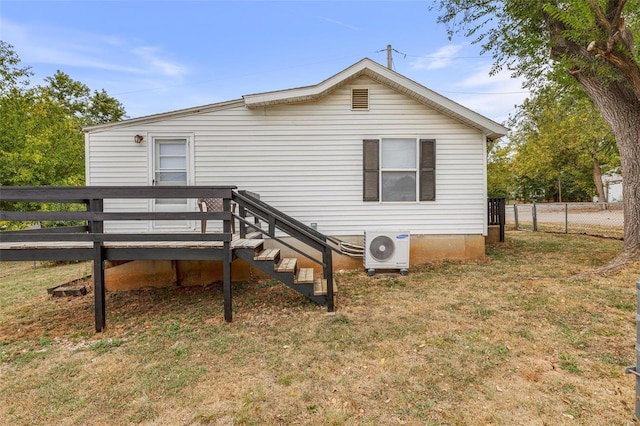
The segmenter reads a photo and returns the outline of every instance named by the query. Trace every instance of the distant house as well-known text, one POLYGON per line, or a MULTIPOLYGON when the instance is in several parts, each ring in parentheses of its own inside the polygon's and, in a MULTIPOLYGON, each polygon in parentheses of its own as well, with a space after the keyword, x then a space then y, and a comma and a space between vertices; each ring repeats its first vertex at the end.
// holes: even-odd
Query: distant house
MULTIPOLYGON (((484 256, 484 237, 487 233, 486 140, 505 136, 506 128, 367 58, 315 85, 266 93, 246 95, 239 99, 86 128, 86 185, 232 185, 260 194, 263 201, 328 235, 360 243, 366 230, 408 230, 411 234, 411 263, 437 259, 472 259, 484 256)), ((143 211, 149 209, 196 210, 195 200, 177 200, 173 203, 138 202, 128 208, 143 211)), ((129 232, 150 231, 165 224, 131 221, 107 227, 107 231, 129 232)), ((177 231, 199 230, 198 223, 185 221, 177 231)))
POLYGON ((618 173, 614 172, 610 172, 602 177, 603 182, 605 188, 606 202, 623 202, 623 190, 622 192, 623 181, 622 176, 618 173))

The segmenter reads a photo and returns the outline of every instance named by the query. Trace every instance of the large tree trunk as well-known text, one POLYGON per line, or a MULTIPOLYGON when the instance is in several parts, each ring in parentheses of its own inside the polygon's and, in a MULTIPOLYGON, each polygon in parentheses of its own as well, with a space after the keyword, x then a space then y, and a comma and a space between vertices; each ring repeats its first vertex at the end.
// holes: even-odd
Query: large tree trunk
POLYGON ((549 13, 545 17, 551 43, 550 55, 552 59, 561 60, 569 58, 569 71, 583 87, 613 131, 621 160, 623 184, 624 224, 624 242, 622 252, 607 265, 599 269, 600 273, 615 272, 629 263, 640 261, 640 66, 628 52, 635 52, 633 36, 626 26, 622 12, 627 0, 608 0, 605 13, 595 1, 590 3, 597 24, 602 30, 603 34, 594 34, 594 39, 587 47, 567 37, 565 33, 569 28, 560 20, 553 18, 549 13))
POLYGON ((607 265, 601 268, 598 272, 603 273, 613 272, 622 268, 628 263, 640 261, 640 102, 631 87, 623 82, 609 81, 583 72, 574 74, 580 83, 597 106, 614 133, 621 160, 623 184, 624 224, 624 242, 622 252, 607 265))
POLYGON ((593 162, 593 178, 597 193, 598 201, 600 202, 604 202, 608 201, 604 190, 604 186, 602 180, 601 165, 597 158, 594 157, 592 160, 593 162))

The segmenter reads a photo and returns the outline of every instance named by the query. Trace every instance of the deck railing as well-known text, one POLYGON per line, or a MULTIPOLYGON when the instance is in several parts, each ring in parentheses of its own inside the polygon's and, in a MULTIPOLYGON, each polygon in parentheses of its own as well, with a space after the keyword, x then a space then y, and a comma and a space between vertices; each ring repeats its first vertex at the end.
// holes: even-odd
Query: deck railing
POLYGON ((331 238, 324 235, 316 230, 276 209, 260 199, 259 195, 248 191, 233 192, 233 200, 239 205, 240 225, 240 238, 244 237, 248 229, 258 231, 275 240, 323 267, 323 278, 327 280, 327 309, 330 313, 334 311, 332 252, 341 253, 335 245, 331 244, 331 238), (309 247, 321 253, 322 261, 317 259, 307 253, 279 238, 277 230, 303 243, 309 247), (257 224, 246 220, 248 215, 268 225, 266 230, 257 224))
POLYGON ((231 210, 232 186, 116 187, 0 187, 0 221, 82 221, 85 225, 55 228, 46 228, 0 232, 0 260, 94 260, 95 328, 99 333, 105 326, 105 309, 104 260, 177 259, 210 259, 223 261, 223 285, 225 305, 225 319, 231 322, 231 222, 234 216, 231 210), (165 199, 195 199, 200 198, 221 198, 223 202, 223 212, 104 211, 105 199, 140 199, 144 200, 165 199), (104 223, 112 221, 152 221, 156 220, 169 221, 202 220, 223 220, 223 232, 202 234, 186 228, 184 232, 172 232, 157 230, 153 232, 104 233, 104 223), (83 205, 83 211, 64 211, 64 206, 70 204, 83 205), (39 210, 40 205, 33 203, 46 203, 48 211, 39 210), (20 203, 21 211, 15 211, 15 203, 20 203), (191 241, 189 245, 177 244, 191 241))
POLYGON ((81 222, 81 225, 0 232, 0 260, 94 260, 95 329, 99 332, 105 328, 105 305, 104 260, 144 260, 148 259, 173 260, 223 260, 224 317, 228 321, 232 320, 231 263, 234 258, 231 247, 232 237, 232 221, 240 221, 240 238, 247 237, 247 231, 259 231, 323 266, 323 278, 327 281, 327 309, 334 311, 332 253, 337 250, 326 236, 261 201, 257 194, 246 191, 235 192, 233 186, 115 187, 0 187, 0 221, 31 222, 81 222), (148 200, 149 204, 158 199, 196 199, 201 198, 218 198, 223 200, 223 212, 180 211, 162 212, 149 208, 142 211, 121 211, 129 204, 118 202, 119 210, 115 211, 115 203, 107 203, 108 209, 104 209, 106 200, 148 200), (222 232, 201 233, 193 227, 185 227, 183 231, 174 228, 170 230, 153 229, 149 223, 147 231, 117 232, 105 232, 105 222, 120 221, 161 221, 223 220, 222 232), (322 254, 322 261, 282 239, 283 232, 322 254), (239 215, 234 215, 231 205, 232 201, 239 205, 239 215), (69 204, 75 204, 73 211, 68 211, 69 204), (41 203, 46 203, 47 208, 43 211, 41 203), (246 220, 253 215, 254 221, 246 220), (261 221, 267 226, 263 230, 261 221))
POLYGON ((504 242, 505 240, 506 207, 506 202, 505 198, 488 198, 488 225, 495 225, 499 226, 500 232, 500 242, 504 242))

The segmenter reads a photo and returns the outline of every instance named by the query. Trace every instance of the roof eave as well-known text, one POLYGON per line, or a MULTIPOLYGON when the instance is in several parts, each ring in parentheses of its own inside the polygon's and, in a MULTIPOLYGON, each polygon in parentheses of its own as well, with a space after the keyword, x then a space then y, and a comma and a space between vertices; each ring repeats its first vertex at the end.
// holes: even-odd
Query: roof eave
POLYGON ((184 116, 231 108, 235 106, 243 106, 244 104, 243 99, 237 99, 235 100, 222 102, 183 109, 162 113, 156 114, 115 122, 86 127, 81 130, 86 133, 91 133, 105 130, 117 127, 123 127, 142 124, 148 124, 170 118, 176 118, 184 116))
POLYGON ((508 129, 492 120, 453 101, 369 59, 365 58, 357 63, 316 85, 278 91, 255 94, 243 96, 246 108, 255 108, 280 104, 287 104, 314 101, 328 94, 349 81, 360 76, 365 75, 406 95, 425 105, 483 132, 491 139, 496 139, 507 134, 508 129))

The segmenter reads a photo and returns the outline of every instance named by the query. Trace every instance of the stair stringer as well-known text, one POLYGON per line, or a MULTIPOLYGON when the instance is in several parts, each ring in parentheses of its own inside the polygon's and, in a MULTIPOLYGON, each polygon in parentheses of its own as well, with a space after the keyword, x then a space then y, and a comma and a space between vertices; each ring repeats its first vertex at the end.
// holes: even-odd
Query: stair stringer
POLYGON ((298 292, 315 303, 321 305, 327 305, 327 295, 314 295, 314 283, 303 284, 295 283, 295 272, 279 272, 274 269, 274 262, 266 260, 254 260, 255 250, 246 248, 248 249, 238 249, 234 250, 235 256, 243 260, 256 267, 263 272, 276 279, 292 289, 298 292))

